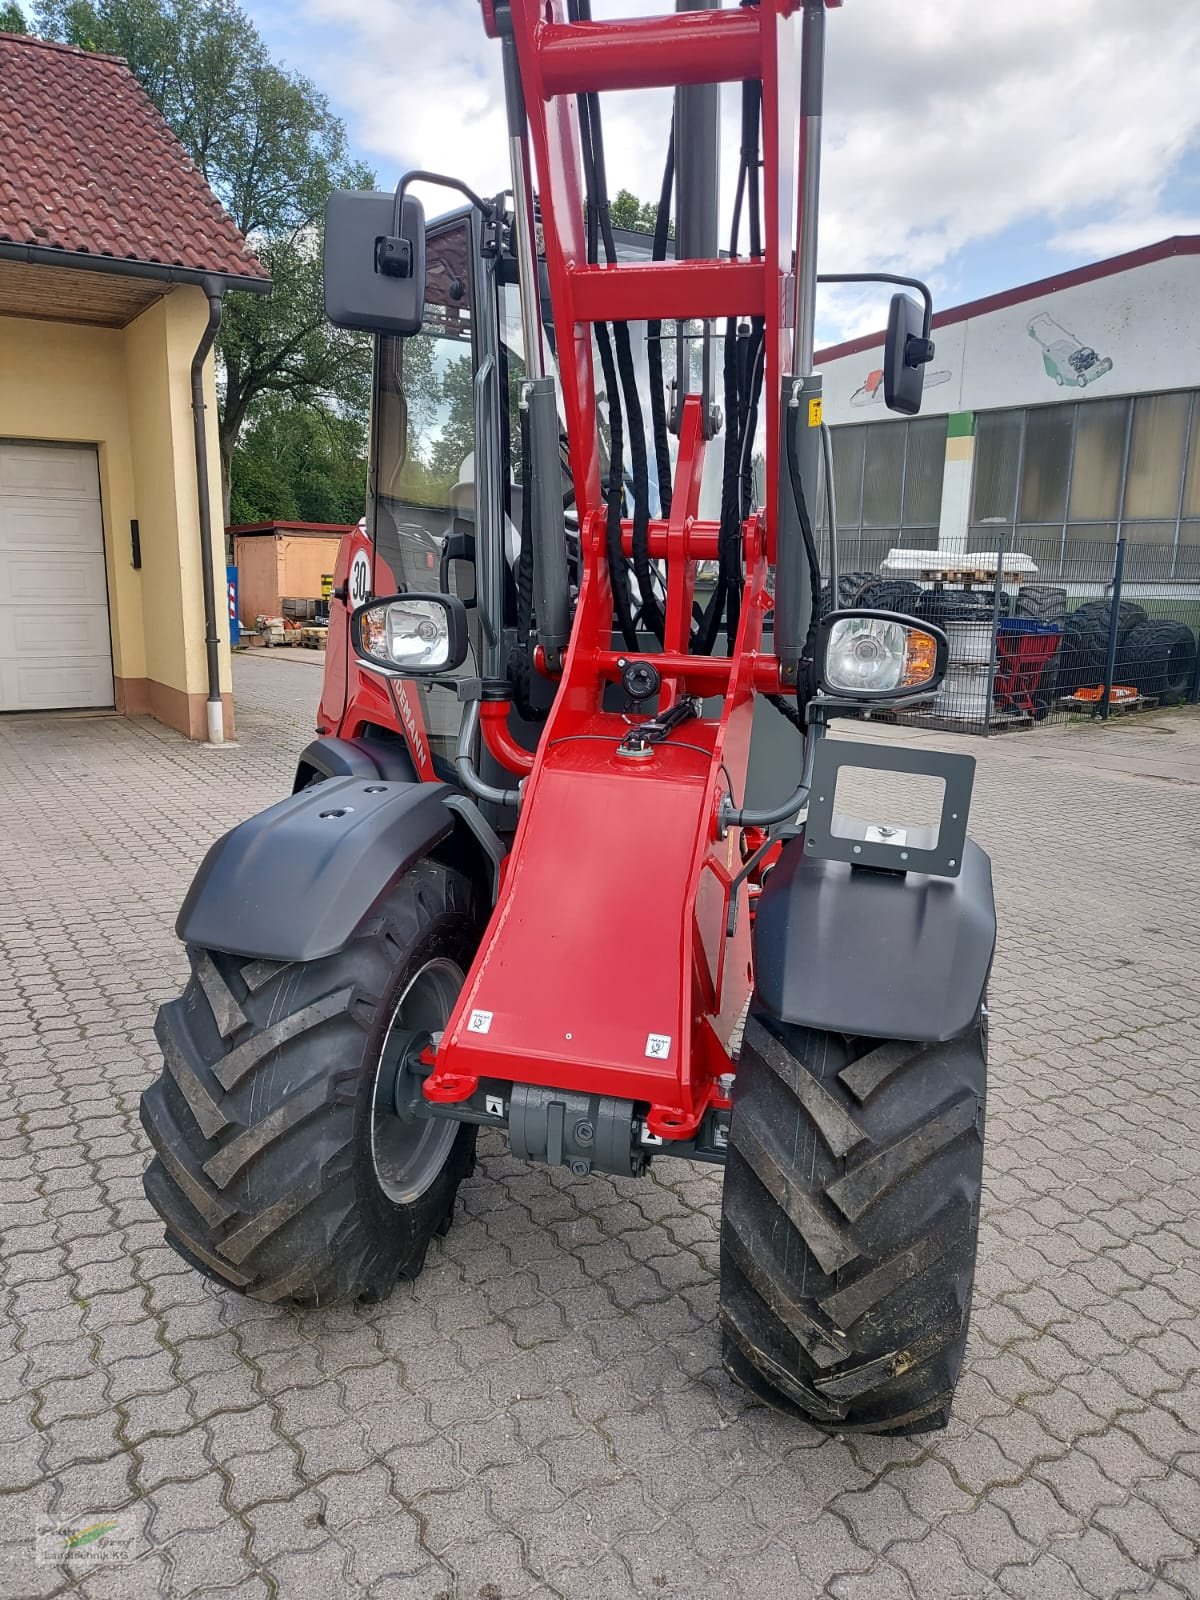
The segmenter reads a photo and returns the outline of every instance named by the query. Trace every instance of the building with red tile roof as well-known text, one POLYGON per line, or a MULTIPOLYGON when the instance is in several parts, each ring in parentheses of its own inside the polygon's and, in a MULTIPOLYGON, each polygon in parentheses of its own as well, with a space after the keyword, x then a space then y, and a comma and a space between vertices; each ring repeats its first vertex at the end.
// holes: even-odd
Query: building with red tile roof
POLYGON ((228 736, 232 722, 223 540, 212 533, 212 508, 221 506, 212 346, 226 291, 268 292, 269 275, 123 59, 20 35, 0 33, 0 712, 112 706, 129 714, 151 714, 195 738, 228 736))
POLYGON ((132 264, 153 265, 259 283, 268 275, 162 116, 122 58, 24 36, 0 33, 0 245, 10 259, 21 246, 132 264))

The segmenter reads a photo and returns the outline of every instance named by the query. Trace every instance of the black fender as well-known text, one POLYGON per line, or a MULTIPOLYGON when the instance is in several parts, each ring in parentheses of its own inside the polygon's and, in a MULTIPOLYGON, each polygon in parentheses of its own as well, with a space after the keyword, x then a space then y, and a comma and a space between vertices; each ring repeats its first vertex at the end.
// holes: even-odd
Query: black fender
POLYGON ((757 1007, 782 1021, 828 1032, 936 1043, 956 1037, 971 1024, 985 992, 995 947, 996 919, 989 858, 971 839, 966 841, 957 878, 875 871, 806 855, 802 836, 789 842, 766 880, 757 907, 754 937, 757 1007))
POLYGON ((295 794, 312 782, 342 776, 350 776, 416 782, 419 774, 406 747, 400 740, 357 738, 321 737, 309 743, 299 757, 293 788, 295 794))
POLYGON ((332 777, 291 796, 233 828, 210 848, 189 890, 176 923, 176 933, 186 944, 269 960, 309 962, 343 949, 365 917, 402 873, 452 834, 456 817, 446 802, 454 792, 445 784, 392 782, 373 775, 332 777))

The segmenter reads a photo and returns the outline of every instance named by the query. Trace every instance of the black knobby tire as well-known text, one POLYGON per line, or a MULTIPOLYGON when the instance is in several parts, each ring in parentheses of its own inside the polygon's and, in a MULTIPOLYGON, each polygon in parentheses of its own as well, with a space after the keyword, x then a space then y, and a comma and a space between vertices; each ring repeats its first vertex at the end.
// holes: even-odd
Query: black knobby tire
MULTIPOLYGON (((1067 616, 1062 640, 1057 658, 1056 690, 1058 694, 1069 695, 1080 689, 1102 686, 1105 678, 1112 611, 1111 600, 1086 602, 1067 616)), ((1117 615, 1117 646, 1119 655, 1130 632, 1146 620, 1144 610, 1134 602, 1120 602, 1117 615)))
MULTIPOLYGON (((1111 620, 1111 600, 1099 600, 1084 603, 1069 614, 1066 625, 1069 632, 1094 628, 1106 644, 1111 620)), ((1119 603, 1117 619, 1117 644, 1123 643, 1131 629, 1146 621, 1146 614, 1143 608, 1135 602, 1123 601, 1119 603)))
POLYGON ((1080 689, 1094 687, 1103 682, 1107 659, 1106 650, 1107 628, 1094 625, 1071 626, 1069 618, 1056 655, 1043 677, 1043 686, 1060 695, 1071 695, 1080 689))
MULTIPOLYGON (((995 592, 984 589, 923 590, 917 603, 914 614, 941 627, 953 622, 991 622, 996 609, 995 592)), ((1001 595, 1000 615, 1006 615, 1010 599, 1002 590, 1001 595)))
POLYGON ((859 608, 887 610, 905 615, 914 615, 923 592, 920 584, 911 580, 874 578, 862 586, 855 597, 853 604, 859 608))
POLYGON ((451 991, 468 968, 480 936, 481 911, 468 878, 428 860, 406 874, 342 951, 317 961, 285 964, 189 948, 192 976, 181 997, 161 1008, 155 1025, 165 1069, 141 1099, 141 1119, 155 1153, 144 1179, 147 1196, 165 1224, 167 1241, 191 1264, 224 1285, 264 1300, 316 1305, 351 1297, 378 1299, 420 1270, 431 1237, 449 1226, 457 1189, 473 1165, 475 1127, 463 1124, 449 1132, 440 1123, 414 1168, 428 1183, 408 1200, 394 1201, 378 1173, 392 1171, 373 1153, 391 1148, 380 1134, 374 1104, 380 1058, 402 999, 432 975, 451 991))
POLYGON ((1120 652, 1117 669, 1117 682, 1135 687, 1142 695, 1156 698, 1165 705, 1177 704, 1188 696, 1195 678, 1197 648, 1196 637, 1186 625, 1170 621, 1157 620, 1140 623, 1128 632, 1120 652))
POLYGON ((912 1435, 945 1426, 965 1347, 974 1269, 981 1188, 986 1067, 986 1013, 982 1010, 967 1033, 940 1045, 851 1038, 785 1025, 750 1013, 739 1063, 724 1188, 722 1227, 721 1314, 726 1370, 759 1398, 826 1431, 912 1435))
MULTIPOLYGON (((876 574, 868 571, 852 571, 841 573, 838 580, 836 609, 848 609, 854 606, 858 595, 865 584, 876 582, 876 574)), ((824 615, 834 608, 831 585, 827 581, 821 588, 821 614, 824 615)))
POLYGON ((1022 585, 1018 590, 1013 609, 1013 615, 1020 618, 1050 623, 1062 623, 1066 619, 1068 594, 1065 588, 1049 585, 1022 585))

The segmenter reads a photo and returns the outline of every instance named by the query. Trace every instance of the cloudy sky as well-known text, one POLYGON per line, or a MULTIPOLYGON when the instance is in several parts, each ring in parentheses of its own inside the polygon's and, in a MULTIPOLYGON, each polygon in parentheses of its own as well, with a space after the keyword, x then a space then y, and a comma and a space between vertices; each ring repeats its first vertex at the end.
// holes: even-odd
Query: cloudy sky
MULTIPOLYGON (((848 0, 830 19, 821 259, 824 270, 906 269, 929 275, 940 304, 951 304, 1177 233, 1200 231, 1200 4, 1166 0, 848 0)), ((243 0, 276 52, 320 83, 346 121, 356 150, 389 186, 406 166, 430 166, 459 173, 480 188, 499 188, 507 178, 498 50, 482 33, 476 0, 243 0)), ((657 190, 670 109, 663 94, 606 96, 605 117, 610 183, 648 197, 657 190)), ((881 300, 845 291, 822 305, 822 337, 832 339, 878 326, 881 300)), ((662 9, 662 4, 596 0, 596 16, 662 9)))
MULTIPOLYGON (((1182 232, 1200 232, 1200 2, 1191 0, 850 0, 830 17, 821 261, 824 270, 910 269, 929 276, 944 306, 1182 232)), ((500 188, 507 178, 498 48, 481 30, 477 0, 242 0, 278 56, 313 77, 345 119, 355 148, 389 188, 406 166, 454 171, 483 190, 500 188)), ((605 97, 610 183, 648 197, 657 191, 669 115, 667 97, 653 93, 605 97)), ((845 291, 823 304, 821 335, 828 340, 879 326, 881 300, 845 291)), ((671 0, 594 0, 597 17, 665 9, 671 0)))

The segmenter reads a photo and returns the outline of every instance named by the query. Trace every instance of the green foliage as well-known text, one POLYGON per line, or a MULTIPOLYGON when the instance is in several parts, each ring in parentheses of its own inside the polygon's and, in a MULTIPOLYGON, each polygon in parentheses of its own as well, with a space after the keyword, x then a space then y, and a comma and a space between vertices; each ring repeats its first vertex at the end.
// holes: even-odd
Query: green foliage
POLYGON ((28 26, 22 10, 13 0, 6 0, 6 3, 0 3, 0 31, 18 34, 28 34, 28 26))
POLYGON ((338 415, 327 408, 304 406, 273 396, 258 406, 253 419, 243 430, 234 458, 231 521, 237 523, 284 520, 351 524, 363 515, 366 473, 366 433, 359 419, 338 415))
MULTIPOLYGON (((641 201, 629 189, 621 189, 610 203, 610 215, 613 226, 631 231, 653 234, 656 225, 658 206, 657 200, 641 201)), ((669 236, 674 237, 674 223, 669 226, 669 236)))
POLYGON ((344 126, 309 79, 275 65, 257 29, 235 0, 37 0, 36 17, 43 35, 123 56, 274 279, 272 296, 229 295, 218 343, 220 404, 219 434, 227 520, 230 512, 230 476, 240 435, 259 409, 287 396, 302 411, 365 419, 370 387, 370 340, 332 328, 324 319, 320 284, 324 203, 332 187, 372 187, 373 173, 349 161, 344 126))

